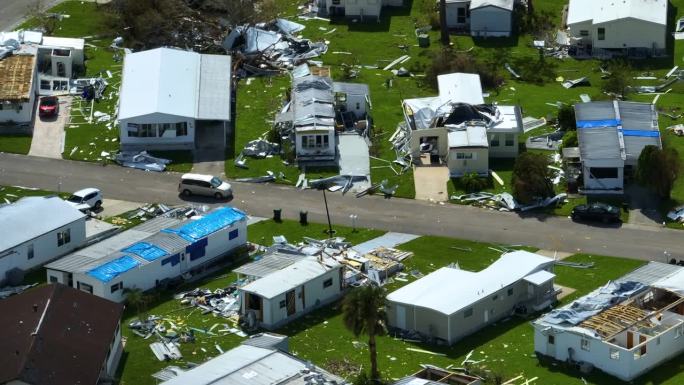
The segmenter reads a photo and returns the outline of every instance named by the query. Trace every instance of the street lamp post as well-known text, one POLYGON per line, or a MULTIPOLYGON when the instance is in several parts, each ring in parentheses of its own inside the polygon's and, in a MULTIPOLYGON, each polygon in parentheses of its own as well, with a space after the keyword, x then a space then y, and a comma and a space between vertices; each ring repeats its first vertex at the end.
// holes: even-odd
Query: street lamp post
POLYGON ((329 237, 332 237, 334 233, 332 228, 329 210, 327 201, 326 192, 326 188, 322 188, 325 206, 327 218, 328 226, 328 233, 329 237))

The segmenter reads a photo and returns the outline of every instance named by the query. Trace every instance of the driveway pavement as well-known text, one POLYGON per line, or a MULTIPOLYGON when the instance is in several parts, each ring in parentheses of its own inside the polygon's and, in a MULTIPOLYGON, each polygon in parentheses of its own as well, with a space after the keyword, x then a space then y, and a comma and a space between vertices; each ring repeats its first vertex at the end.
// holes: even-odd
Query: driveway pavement
POLYGON ((414 167, 414 179, 416 195, 416 200, 426 200, 430 201, 443 202, 448 200, 447 184, 449 180, 449 169, 445 166, 426 166, 424 167, 414 167))
POLYGON ((49 118, 42 118, 38 116, 38 112, 39 102, 36 102, 36 108, 34 121, 33 136, 29 153, 32 156, 61 159, 64 146, 65 134, 64 128, 69 118, 69 114, 71 103, 71 97, 59 96, 59 113, 57 117, 49 118))
MULTIPOLYGON (((333 225, 351 225, 350 214, 357 214, 356 226, 419 235, 436 235, 511 245, 520 244, 534 246, 542 249, 575 253, 579 252, 628 257, 637 259, 665 261, 672 257, 684 260, 684 232, 666 228, 625 225, 590 225, 572 222, 568 218, 542 215, 520 215, 457 205, 443 205, 413 200, 370 196, 355 198, 353 194, 339 194, 327 194, 333 225)), ((178 179, 177 173, 156 173, 92 163, 50 159, 10 154, 0 154, 0 185, 19 185, 54 190, 61 184, 62 191, 74 191, 85 186, 99 187, 107 198, 141 202, 183 203, 176 190, 178 179)), ((271 217, 274 208, 282 208, 284 218, 297 219, 300 210, 308 210, 310 221, 325 223, 325 209, 321 192, 313 190, 298 190, 292 187, 274 184, 252 184, 231 182, 236 197, 231 201, 218 202, 213 199, 194 197, 188 202, 210 205, 227 204, 233 205, 255 216, 271 217)))

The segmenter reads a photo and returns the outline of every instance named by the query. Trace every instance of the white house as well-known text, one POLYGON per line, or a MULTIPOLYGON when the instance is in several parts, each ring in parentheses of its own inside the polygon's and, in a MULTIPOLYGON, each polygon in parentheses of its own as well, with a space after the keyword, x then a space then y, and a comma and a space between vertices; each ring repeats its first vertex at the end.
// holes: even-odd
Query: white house
POLYGON ((46 267, 49 282, 64 283, 76 288, 119 303, 125 299, 123 288, 138 288, 146 291, 182 277, 187 278, 203 272, 207 266, 218 262, 239 247, 245 245, 247 238, 247 215, 231 207, 221 207, 201 216, 178 222, 142 239, 138 238, 140 233, 148 234, 154 228, 158 228, 166 223, 162 219, 145 228, 146 224, 141 225, 142 229, 133 231, 107 242, 100 250, 112 250, 107 254, 97 254, 97 249, 80 251, 46 267), (139 239, 135 241, 121 245, 126 238, 139 239))
POLYGON ((5 122, 26 123, 31 121, 33 115, 36 97, 37 78, 36 63, 36 56, 33 54, 15 54, 0 60, 0 122, 5 122))
POLYGON ((590 194, 621 194, 624 190, 624 174, 631 174, 635 169, 642 150, 646 145, 662 146, 658 124, 657 112, 654 105, 647 103, 643 103, 619 101, 600 101, 574 105, 584 186, 583 192, 590 194))
POLYGON ((595 55, 602 51, 597 49, 642 49, 651 54, 661 54, 666 47, 668 0, 625 0, 621 1, 605 0, 569 0, 566 23, 570 36, 574 38, 582 45, 592 51, 595 55))
POLYGON ((81 246, 86 238, 86 215, 57 196, 50 197, 25 197, 14 203, 0 206, 0 263, 0 286, 5 280, 9 272, 15 269, 26 271, 40 266, 81 246))
POLYGON ((261 327, 268 329, 275 329, 315 309, 332 302, 342 296, 344 279, 344 270, 341 264, 330 258, 322 260, 317 257, 309 256, 297 260, 285 267, 255 280, 238 289, 241 303, 241 313, 247 317, 253 317, 261 327))
POLYGON ((448 133, 448 138, 449 152, 447 158, 447 165, 449 169, 451 177, 459 177, 469 173, 473 173, 486 176, 489 172, 489 155, 488 151, 489 145, 485 126, 469 126, 462 129, 453 130, 448 133))
MULTIPOLYGON (((450 151, 449 134, 452 131, 466 130, 470 127, 485 127, 488 144, 485 149, 477 151, 489 158, 515 158, 519 153, 518 137, 523 131, 522 114, 519 106, 484 105, 479 75, 462 73, 438 75, 439 96, 422 98, 405 99, 402 103, 406 125, 406 132, 413 157, 418 157, 422 153, 429 153, 443 159, 447 159, 450 151)), ((454 176, 463 173, 457 167, 450 171, 454 176)), ((452 140, 456 140, 459 134, 452 135, 452 140)), ((472 128, 473 133, 481 129, 472 128)), ((460 163, 451 163, 455 166, 460 163)))
POLYGON ((472 36, 477 37, 507 37, 511 35, 513 27, 512 25, 514 4, 514 0, 446 0, 446 19, 448 28, 465 31, 469 31, 472 36))
POLYGON ((587 368, 595 368, 625 381, 630 381, 684 352, 684 277, 684 268, 674 265, 652 262, 558 309, 552 311, 533 322, 535 353, 587 368))
POLYGON ((466 336, 488 325, 513 314, 516 310, 528 313, 532 313, 550 306, 556 301, 556 291, 553 284, 553 260, 540 255, 524 251, 517 251, 504 254, 490 266, 479 272, 472 272, 450 267, 443 267, 387 295, 387 309, 388 325, 396 329, 415 331, 428 338, 439 340, 451 345, 466 336))
POLYGON ((223 55, 209 55, 169 48, 159 48, 151 50, 127 54, 124 60, 124 66, 120 93, 118 118, 122 149, 193 149, 202 142, 209 141, 220 146, 225 146, 228 123, 231 119, 231 57, 223 55))
POLYGON ((319 0, 319 5, 320 13, 325 16, 345 16, 351 18, 358 18, 363 21, 375 21, 379 20, 381 13, 382 7, 401 7, 405 4, 403 0, 319 0))

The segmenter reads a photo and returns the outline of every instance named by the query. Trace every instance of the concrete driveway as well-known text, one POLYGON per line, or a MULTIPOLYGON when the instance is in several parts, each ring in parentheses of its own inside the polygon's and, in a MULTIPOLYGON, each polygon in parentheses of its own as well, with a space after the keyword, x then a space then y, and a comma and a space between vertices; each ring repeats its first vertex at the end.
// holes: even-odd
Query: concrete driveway
POLYGON ((64 145, 65 132, 64 128, 69 118, 69 116, 72 98, 68 96, 59 96, 59 113, 57 117, 47 118, 39 118, 38 111, 39 102, 37 101, 34 121, 33 136, 29 155, 33 156, 50 158, 61 159, 64 145))
POLYGON ((445 166, 426 166, 424 167, 414 167, 414 178, 416 195, 415 198, 419 200, 424 200, 441 202, 448 200, 447 183, 449 180, 449 169, 445 166))

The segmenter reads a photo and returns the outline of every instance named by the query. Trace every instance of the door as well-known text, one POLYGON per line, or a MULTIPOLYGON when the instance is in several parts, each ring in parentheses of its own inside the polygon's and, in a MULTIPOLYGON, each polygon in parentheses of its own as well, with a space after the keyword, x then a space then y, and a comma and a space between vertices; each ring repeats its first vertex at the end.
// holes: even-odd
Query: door
POLYGON ((286 293, 286 300, 287 316, 290 316, 294 314, 296 310, 295 297, 295 290, 291 290, 286 293))
POLYGON ((632 332, 628 330, 627 335, 627 349, 631 349, 634 345, 634 336, 632 332))
POLYGON ((400 305, 396 305, 396 327, 400 329, 406 329, 406 309, 405 307, 400 305))
POLYGON ((489 311, 486 309, 484 312, 484 323, 487 323, 489 319, 489 311))
POLYGON ((200 181, 199 180, 198 185, 201 191, 201 194, 209 196, 213 195, 213 191, 209 182, 204 181, 200 181))

